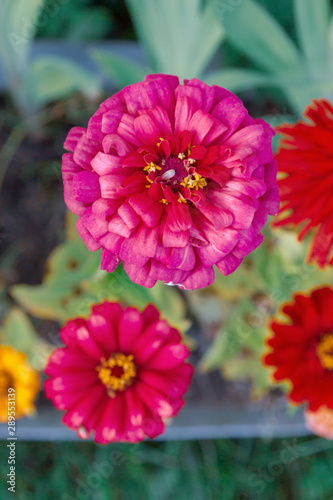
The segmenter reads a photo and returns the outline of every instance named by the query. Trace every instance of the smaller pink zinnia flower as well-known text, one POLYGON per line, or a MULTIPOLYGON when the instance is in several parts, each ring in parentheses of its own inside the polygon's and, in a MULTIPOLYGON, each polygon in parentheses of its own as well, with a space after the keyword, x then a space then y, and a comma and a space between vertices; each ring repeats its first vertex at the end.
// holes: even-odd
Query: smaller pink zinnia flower
POLYGON ((105 444, 114 441, 139 442, 147 437, 153 438, 165 431, 165 419, 175 416, 184 405, 183 397, 191 380, 193 367, 184 361, 189 355, 189 350, 181 342, 180 332, 159 317, 159 312, 153 305, 149 305, 141 312, 132 307, 123 309, 119 303, 106 302, 93 306, 89 319, 79 318, 68 321, 59 334, 66 347, 56 349, 49 358, 45 371, 50 377, 44 385, 46 395, 59 410, 67 410, 62 420, 65 425, 76 431, 79 437, 86 438, 93 432, 95 442, 105 444))
POLYGON ((325 406, 321 406, 318 410, 314 412, 309 410, 305 410, 305 422, 308 429, 315 434, 324 438, 332 440, 333 438, 333 411, 325 406))

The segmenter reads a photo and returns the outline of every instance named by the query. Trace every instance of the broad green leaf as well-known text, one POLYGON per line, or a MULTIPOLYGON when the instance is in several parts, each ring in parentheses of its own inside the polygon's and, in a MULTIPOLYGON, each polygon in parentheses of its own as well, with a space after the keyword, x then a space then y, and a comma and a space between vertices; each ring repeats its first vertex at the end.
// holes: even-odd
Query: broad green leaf
POLYGON ((80 91, 85 94, 88 98, 94 99, 99 95, 100 89, 100 83, 94 74, 88 71, 73 61, 57 56, 42 56, 33 60, 28 69, 26 77, 26 84, 28 87, 35 104, 39 106, 52 101, 60 99, 75 91, 80 91))
POLYGON ((39 318, 44 319, 64 321, 67 319, 66 308, 69 294, 71 290, 60 285, 42 285, 34 286, 22 284, 17 285, 13 285, 10 289, 10 293, 13 297, 20 305, 22 307, 32 315, 39 318))
POLYGON ((30 363, 35 369, 40 370, 44 367, 46 360, 52 349, 52 347, 38 336, 32 323, 28 316, 20 309, 13 306, 3 320, 0 330, 0 338, 1 344, 9 345, 20 351, 24 352, 28 357, 30 363))
POLYGON ((0 331, 0 339, 2 344, 7 344, 17 349, 26 353, 31 350, 38 339, 35 329, 31 321, 25 313, 20 309, 16 307, 12 307, 4 319, 0 331))
POLYGON ((143 67, 125 57, 103 50, 94 49, 89 52, 91 56, 110 79, 112 82, 116 83, 117 87, 122 88, 126 86, 143 80, 146 74, 147 74, 143 67))
POLYGON ((68 284, 78 283, 84 279, 89 277, 99 270, 100 266, 100 251, 94 252, 90 252, 86 247, 82 241, 77 241, 73 242, 65 242, 52 251, 47 260, 47 272, 44 281, 46 284, 61 283, 65 286, 68 284))
POLYGON ((227 37, 238 50, 245 54, 257 64, 267 70, 276 74, 285 73, 301 73, 303 69, 301 61, 301 56, 295 45, 282 28, 268 12, 253 0, 247 0, 240 2, 237 6, 230 8, 229 2, 222 2, 219 0, 212 0, 218 14, 223 23, 227 37))
POLYGON ((204 81, 209 85, 218 85, 227 89, 233 92, 243 91, 251 88, 266 87, 270 87, 278 84, 275 78, 261 72, 244 68, 225 68, 227 69, 218 70, 211 72, 204 77, 204 81))
POLYGON ((207 66, 224 38, 223 28, 218 21, 213 10, 209 4, 203 6, 201 0, 142 0, 138 2, 134 0, 127 0, 126 3, 131 14, 138 37, 144 45, 149 56, 153 71, 173 74, 177 75, 180 79, 200 76, 207 66))
POLYGON ((305 56, 307 61, 307 65, 314 76, 323 71, 327 71, 327 59, 328 37, 330 6, 329 0, 294 0, 295 21, 299 43, 305 56))

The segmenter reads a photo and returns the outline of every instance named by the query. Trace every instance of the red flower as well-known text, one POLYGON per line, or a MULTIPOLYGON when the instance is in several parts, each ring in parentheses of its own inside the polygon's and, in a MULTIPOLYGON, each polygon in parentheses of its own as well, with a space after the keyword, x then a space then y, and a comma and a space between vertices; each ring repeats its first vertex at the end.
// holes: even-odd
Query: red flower
POLYGON ((291 383, 290 400, 296 403, 307 401, 310 411, 315 411, 323 405, 333 410, 333 288, 325 287, 313 291, 310 296, 297 293, 293 304, 285 304, 282 310, 289 318, 288 323, 283 323, 273 320, 271 325, 274 335, 268 339, 267 344, 271 347, 272 351, 264 357, 264 363, 275 367, 276 369, 273 375, 275 381, 287 380, 291 383))
POLYGON ((148 305, 142 313, 135 308, 129 307, 123 310, 119 303, 106 302, 94 306, 88 319, 78 318, 68 321, 59 334, 66 347, 56 349, 49 358, 45 371, 50 377, 44 385, 46 395, 59 410, 67 410, 62 421, 82 438, 86 438, 93 431, 95 441, 104 444, 113 441, 139 442, 147 436, 153 438, 165 431, 165 419, 175 416, 184 404, 183 398, 191 379, 193 371, 192 366, 184 361, 189 355, 188 349, 182 344, 179 332, 159 317, 159 312, 153 305, 148 305))
POLYGON ((75 127, 70 131, 64 146, 70 152, 63 156, 63 174, 65 203, 71 211, 79 216, 77 230, 89 249, 93 251, 102 248, 101 268, 112 273, 122 260, 127 274, 134 283, 150 288, 159 280, 188 289, 202 288, 214 283, 214 264, 224 276, 232 273, 247 255, 261 243, 263 238, 261 231, 269 214, 278 214, 279 196, 276 179, 277 169, 273 155, 271 141, 274 131, 263 120, 251 118, 240 100, 230 92, 217 86, 210 87, 197 79, 186 80, 182 86, 176 77, 168 75, 148 75, 144 81, 128 86, 104 102, 90 120, 87 129, 75 127))
POLYGON ((283 135, 276 158, 279 172, 286 174, 283 178, 278 181, 281 199, 280 218, 273 223, 275 227, 286 225, 297 226, 301 229, 298 237, 301 241, 307 233, 316 228, 311 250, 309 256, 309 261, 315 260, 321 268, 328 264, 333 266, 333 125, 333 107, 326 99, 315 100, 306 108, 304 115, 309 121, 300 120, 294 125, 284 124, 276 128, 283 135))

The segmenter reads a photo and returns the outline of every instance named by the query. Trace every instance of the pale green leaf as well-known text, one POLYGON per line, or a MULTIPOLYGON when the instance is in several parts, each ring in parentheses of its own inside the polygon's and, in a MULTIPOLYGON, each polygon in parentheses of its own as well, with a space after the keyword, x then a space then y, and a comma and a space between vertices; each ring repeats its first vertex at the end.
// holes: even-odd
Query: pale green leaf
POLYGON ((204 77, 204 81, 209 85, 218 85, 233 92, 238 92, 253 88, 274 86, 278 84, 275 78, 261 72, 244 68, 228 68, 211 72, 204 77))
POLYGON ((1 62, 10 79, 16 74, 22 74, 25 70, 27 66, 29 50, 38 25, 42 20, 39 15, 45 0, 1 0, 0 5, 0 54, 1 62))
POLYGON ((223 23, 227 37, 234 46, 260 66, 271 72, 278 74, 282 72, 287 73, 293 73, 302 72, 301 56, 295 45, 282 28, 270 14, 254 0, 249 0, 243 1, 233 8, 226 8, 228 2, 221 2, 218 0, 212 0, 218 14, 223 23))
POLYGON ((30 363, 35 369, 40 370, 44 367, 46 360, 52 349, 52 347, 38 336, 33 324, 28 316, 20 309, 13 306, 3 320, 0 330, 0 338, 1 344, 9 345, 16 349, 25 353, 28 357, 30 363))
POLYGON ((314 76, 317 76, 318 72, 326 71, 327 67, 328 32, 329 26, 330 3, 329 0, 294 0, 295 18, 296 28, 299 42, 307 61, 307 65, 314 76))
POLYGON ((205 69, 223 40, 224 36, 223 28, 216 18, 215 13, 209 4, 203 6, 201 0, 143 0, 139 2, 135 0, 127 0, 126 3, 131 14, 138 37, 144 45, 149 56, 153 72, 169 73, 177 75, 180 79, 200 76, 205 69))
POLYGON ((117 87, 122 88, 126 86, 143 80, 147 74, 143 67, 128 58, 103 50, 94 49, 89 52, 91 56, 110 79, 112 82, 116 83, 117 87))
POLYGON ((32 315, 42 319, 65 321, 67 316, 65 306, 66 295, 70 292, 65 288, 58 285, 44 285, 34 286, 22 284, 14 285, 10 288, 10 293, 13 297, 20 305, 22 307, 32 315))
POLYGON ((47 262, 47 272, 43 282, 50 284, 62 283, 64 286, 77 283, 84 279, 93 275, 100 267, 100 251, 94 252, 89 251, 82 241, 76 241, 74 242, 65 242, 54 249, 49 256, 47 262))
POLYGON ((1 343, 9 345, 19 350, 27 353, 31 350, 38 339, 35 329, 31 321, 25 313, 20 309, 16 307, 12 307, 4 319, 1 327, 0 334, 1 343))
POLYGON ((35 103, 40 105, 63 98, 75 91, 80 91, 85 94, 88 98, 94 99, 99 95, 100 89, 100 83, 95 74, 90 72, 71 60, 56 56, 44 56, 34 59, 28 69, 26 77, 26 84, 35 103))

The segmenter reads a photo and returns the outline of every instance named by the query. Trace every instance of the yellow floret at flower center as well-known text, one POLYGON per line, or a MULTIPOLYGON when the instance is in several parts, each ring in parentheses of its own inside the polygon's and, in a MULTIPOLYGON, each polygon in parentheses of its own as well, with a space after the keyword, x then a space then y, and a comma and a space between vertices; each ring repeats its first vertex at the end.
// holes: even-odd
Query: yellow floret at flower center
POLYGON ((194 190, 203 189, 206 185, 207 187, 207 182, 205 178, 199 174, 195 173, 196 174, 185 176, 184 180, 181 184, 181 185, 190 189, 196 189, 194 190))
POLYGON ((7 394, 8 390, 9 387, 13 387, 13 382, 12 378, 8 372, 4 370, 0 370, 0 396, 3 396, 7 394))
POLYGON ((97 368, 99 378, 107 388, 110 397, 114 397, 116 391, 123 391, 132 384, 133 380, 136 376, 136 368, 133 359, 134 359, 133 355, 126 355, 122 353, 114 353, 108 360, 102 359, 100 364, 97 368))
POLYGON ((333 333, 331 333, 323 336, 320 340, 317 346, 317 351, 316 351, 322 366, 326 369, 333 370, 333 333))

